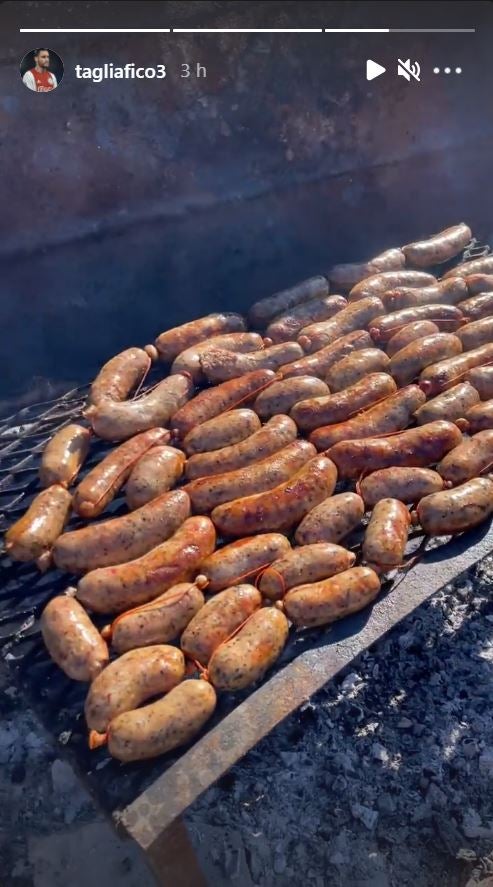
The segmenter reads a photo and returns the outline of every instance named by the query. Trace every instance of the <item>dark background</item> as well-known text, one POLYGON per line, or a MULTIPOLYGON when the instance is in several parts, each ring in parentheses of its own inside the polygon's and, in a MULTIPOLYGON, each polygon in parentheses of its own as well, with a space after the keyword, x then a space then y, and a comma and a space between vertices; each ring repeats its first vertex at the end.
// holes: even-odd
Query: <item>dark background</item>
MULTIPOLYGON (((62 60, 57 53, 42 44, 38 45, 48 49, 50 56, 50 60, 49 71, 54 74, 57 80, 58 86, 63 77, 64 69, 62 60)), ((22 78, 26 72, 33 69, 35 65, 34 55, 38 47, 35 47, 34 49, 25 55, 20 64, 20 73, 22 78)))
POLYGON ((5 3, 0 5, 0 103, 2 214, 0 218, 0 408, 5 412, 21 401, 37 400, 91 377, 100 363, 125 346, 150 342, 161 330, 214 309, 236 309, 308 275, 322 272, 335 262, 358 259, 465 219, 482 241, 492 240, 492 3, 208 3, 5 3), (476 35, 184 34, 19 34, 18 27, 297 27, 477 27, 476 35), (64 83, 43 102, 34 102, 19 78, 19 59, 35 44, 51 46, 65 62, 64 83), (97 84, 75 78, 74 65, 101 66, 104 62, 167 65, 167 80, 108 81, 97 84), (397 57, 417 59, 423 68, 421 85, 396 77, 397 57), (181 63, 206 65, 207 80, 179 79, 181 63), (367 57, 387 66, 389 73, 368 84, 364 74, 367 57), (462 66, 463 75, 432 75, 433 66, 462 66))

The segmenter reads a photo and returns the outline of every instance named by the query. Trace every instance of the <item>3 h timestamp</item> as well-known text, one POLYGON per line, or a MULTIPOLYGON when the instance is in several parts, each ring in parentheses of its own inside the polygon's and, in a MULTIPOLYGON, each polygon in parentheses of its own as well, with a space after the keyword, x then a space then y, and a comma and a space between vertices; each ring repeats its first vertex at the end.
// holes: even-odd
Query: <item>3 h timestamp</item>
POLYGON ((139 66, 131 62, 121 66, 117 66, 112 63, 106 63, 97 67, 86 67, 79 64, 75 65, 75 74, 77 79, 90 80, 95 83, 100 83, 105 80, 122 79, 163 79, 171 75, 178 75, 180 79, 203 79, 207 77, 207 71, 205 66, 199 63, 181 63, 176 70, 164 64, 159 64, 155 66, 139 66))

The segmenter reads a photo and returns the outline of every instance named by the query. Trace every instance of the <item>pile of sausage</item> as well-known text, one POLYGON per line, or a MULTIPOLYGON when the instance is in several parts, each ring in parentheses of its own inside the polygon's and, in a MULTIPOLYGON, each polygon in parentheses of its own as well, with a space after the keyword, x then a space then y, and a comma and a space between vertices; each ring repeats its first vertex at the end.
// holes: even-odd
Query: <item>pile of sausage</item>
POLYGON ((364 264, 335 266, 326 277, 315 277, 253 305, 247 319, 237 314, 214 314, 164 332, 147 348, 130 348, 107 362, 93 382, 83 424, 70 424, 55 435, 43 452, 40 476, 42 490, 21 519, 6 533, 6 549, 12 559, 60 569, 77 577, 76 586, 47 603, 40 623, 49 654, 70 678, 90 684, 84 711, 92 748, 107 742, 110 753, 122 762, 153 757, 192 740, 214 712, 217 691, 236 691, 255 684, 280 656, 291 628, 323 626, 368 605, 379 593, 382 575, 404 566, 409 530, 414 522, 430 537, 461 533, 487 519, 493 511, 493 482, 487 475, 493 464, 493 255, 461 263, 437 279, 436 269, 462 252, 472 237, 468 225, 460 224, 428 239, 388 251, 364 264), (116 445, 70 492, 95 436, 116 445), (147 393, 131 397, 157 360, 170 372, 147 393), (94 522, 124 487, 128 511, 122 516, 94 522), (370 513, 361 546, 351 545, 351 534, 370 513), (89 521, 82 529, 64 531, 71 512, 89 521), (91 614, 108 618, 100 632, 91 614), (329 295, 329 285, 345 295, 329 295))

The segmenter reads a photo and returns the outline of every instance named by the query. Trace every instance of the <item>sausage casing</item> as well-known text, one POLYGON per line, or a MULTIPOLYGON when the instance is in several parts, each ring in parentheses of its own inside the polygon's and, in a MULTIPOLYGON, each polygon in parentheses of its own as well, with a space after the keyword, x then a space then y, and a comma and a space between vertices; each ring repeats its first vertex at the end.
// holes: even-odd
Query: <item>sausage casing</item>
POLYGON ((207 591, 215 593, 248 579, 253 581, 260 571, 273 562, 284 556, 292 549, 289 541, 284 535, 277 533, 267 533, 260 536, 253 536, 237 540, 223 547, 206 558, 201 566, 201 574, 208 580, 207 591))
POLYGON ((448 453, 437 465, 437 470, 444 480, 456 486, 478 476, 487 469, 493 470, 493 428, 476 433, 471 437, 463 440, 459 445, 448 453))
POLYGON ((305 355, 300 345, 295 342, 285 342, 277 345, 273 345, 262 350, 244 354, 240 354, 218 349, 210 350, 201 355, 201 367, 204 375, 210 384, 217 384, 238 377, 250 372, 261 369, 277 370, 283 365, 298 360, 305 355))
POLYGON ((189 322, 164 332, 157 337, 153 346, 157 352, 161 360, 170 363, 183 351, 213 336, 235 332, 242 332, 246 330, 246 324, 244 319, 240 314, 227 313, 215 313, 189 322))
POLYGON ((127 506, 132 510, 141 507, 171 489, 183 474, 185 463, 185 456, 181 451, 169 446, 156 446, 146 453, 137 463, 132 470, 127 482, 125 491, 127 506))
POLYGON ((422 268, 446 262, 453 258, 465 249, 472 237, 471 229, 464 223, 459 223, 424 240, 411 243, 402 247, 407 262, 415 267, 422 268))
POLYGON ((459 303, 458 307, 469 320, 478 320, 493 315, 493 291, 480 293, 465 300, 459 303))
POLYGON ((391 248, 380 254, 369 261, 364 263, 355 263, 339 264, 331 268, 328 275, 331 285, 344 290, 348 291, 358 283, 368 277, 385 271, 394 271, 403 268, 405 263, 405 256, 400 248, 391 248))
POLYGON ((137 648, 174 641, 204 605, 204 596, 197 584, 185 582, 174 585, 151 602, 122 613, 105 631, 105 636, 111 636, 112 647, 119 653, 137 648))
POLYGON ((283 602, 288 618, 298 627, 316 627, 328 624, 364 608, 378 595, 380 588, 380 581, 376 572, 369 567, 355 567, 325 580, 293 588, 286 595, 283 602))
POLYGON ((248 313, 248 317, 252 326, 261 329, 280 314, 299 304, 304 303, 310 300, 327 296, 329 291, 329 287, 327 279, 321 276, 316 276, 303 281, 290 288, 276 293, 253 304, 248 313))
POLYGON ((333 343, 341 337, 362 328, 366 327, 374 318, 383 313, 383 305, 380 299, 375 296, 370 296, 354 304, 350 304, 331 319, 327 321, 306 326, 301 331, 298 337, 298 342, 305 351, 310 354, 319 350, 324 347, 333 343))
POLYGON ((439 327, 431 321, 423 320, 409 323, 399 329, 389 340, 386 345, 386 354, 391 357, 400 350, 416 340, 416 339, 440 332, 439 327))
POLYGON ((368 332, 364 330, 357 330, 342 336, 331 344, 319 350, 315 353, 281 367, 280 371, 284 378, 309 375, 324 379, 326 374, 332 365, 343 357, 357 350, 371 346, 372 340, 368 332))
POLYGON ((303 546, 321 542, 330 543, 337 543, 346 537, 360 524, 365 512, 364 502, 358 494, 348 491, 327 498, 311 510, 300 523, 295 534, 296 543, 303 546))
POLYGON ((257 370, 238 379, 234 379, 211 389, 204 390, 181 408, 173 417, 173 428, 180 437, 184 437, 196 426, 242 404, 254 399, 261 390, 269 385, 276 377, 272 370, 257 370))
POLYGON ((370 565, 378 572, 397 567, 403 562, 411 521, 411 517, 408 509, 404 503, 394 498, 385 498, 378 501, 374 507, 365 534, 362 547, 362 554, 364 561, 370 565))
POLYGON ((462 343, 458 337, 450 333, 435 333, 430 336, 426 336, 411 343, 396 353, 390 360, 389 371, 399 387, 409 384, 419 376, 420 372, 428 366, 462 353, 462 343))
POLYGON ((419 385, 429 398, 451 387, 464 379, 469 369, 488 363, 493 360, 493 343, 488 343, 480 347, 453 357, 438 362, 429 366, 420 373, 419 385))
POLYGON ((201 358, 208 350, 223 349, 232 352, 244 353, 255 352, 264 347, 263 337, 256 333, 240 332, 234 332, 210 338, 180 353, 175 359, 171 367, 171 373, 189 372, 195 384, 204 383, 204 377, 201 366, 201 358))
POLYGON ((341 295, 332 295, 298 304, 291 309, 275 318, 267 327, 265 335, 275 344, 295 339, 301 328, 311 323, 327 320, 347 305, 347 300, 341 295))
POLYGON ((257 412, 250 409, 236 409, 220 415, 197 426, 188 433, 182 442, 183 448, 189 457, 199 453, 214 451, 241 442, 260 429, 261 425, 257 412))
POLYGON ((57 483, 68 487, 77 475, 89 451, 90 441, 90 430, 77 424, 69 424, 56 433, 50 440, 43 451, 39 475, 41 484, 44 488, 57 483))
POLYGON ((394 467, 376 470, 361 480, 359 487, 359 491, 367 507, 371 508, 383 499, 391 498, 410 504, 417 502, 426 495, 442 490, 444 486, 443 478, 437 472, 427 468, 413 467, 394 467))
POLYGON ((43 640, 51 657, 70 679, 80 681, 92 681, 108 663, 109 657, 107 645, 83 608, 74 598, 68 595, 62 595, 52 599, 45 607, 40 622, 43 640))
POLYGON ((204 607, 195 615, 183 633, 180 642, 181 647, 185 654, 203 665, 207 665, 215 649, 230 637, 233 632, 254 612, 260 608, 262 601, 261 593, 253 586, 246 584, 240 584, 222 591, 206 603, 204 607))
POLYGON ((318 378, 310 376, 296 376, 272 384, 269 388, 259 394, 253 406, 258 415, 264 419, 279 414, 287 414, 298 402, 307 398, 314 398, 329 394, 330 390, 326 383, 318 378))
POLYGON ((415 417, 419 425, 438 420, 443 419, 454 422, 465 417, 470 407, 477 403, 480 399, 477 391, 469 382, 465 381, 457 384, 428 401, 415 412, 415 417))
POLYGON ((493 482, 486 478, 473 478, 457 487, 427 496, 418 503, 417 514, 420 523, 425 533, 430 536, 451 535, 469 530, 486 520, 493 513, 493 482))
POLYGON ((103 365, 91 386, 89 403, 96 405, 107 399, 117 401, 124 401, 131 392, 143 380, 151 365, 151 359, 144 349, 132 347, 116 355, 103 365))
POLYGON ((371 321, 370 333, 375 342, 382 344, 388 341, 407 324, 421 320, 431 320, 443 330, 453 331, 463 323, 464 318, 460 306, 444 305, 439 303, 406 308, 376 317, 371 321))
POLYGON ((493 365, 488 366, 478 366, 471 369, 466 376, 466 380, 475 388, 479 395, 480 401, 485 401, 493 398, 493 365))
POLYGON ((455 305, 465 299, 468 294, 467 285, 464 278, 458 277, 439 281, 430 286, 422 288, 414 288, 402 287, 385 292, 380 297, 386 309, 391 312, 408 307, 438 303, 455 305))
POLYGON ((327 375, 326 380, 331 391, 336 393, 347 388, 372 373, 387 372, 390 362, 389 358, 382 350, 375 348, 370 348, 357 351, 345 357, 332 366, 327 375))
POLYGON ((378 296, 386 291, 400 287, 425 287, 436 283, 436 278, 432 275, 421 271, 417 271, 406 269, 398 269, 400 270, 380 272, 369 276, 357 283, 351 290, 348 297, 350 302, 358 301, 371 296, 378 296))
POLYGON ((308 431, 328 424, 345 421, 363 409, 371 407, 377 402, 396 392, 397 387, 392 377, 384 373, 370 373, 367 377, 358 381, 340 392, 326 396, 312 398, 298 402, 289 413, 299 428, 308 431))
POLYGON ((493 274, 493 255, 488 255, 475 259, 469 260, 459 265, 457 265, 445 274, 444 278, 458 276, 469 277, 467 276, 480 273, 489 275, 493 274))
POLYGON ((287 618, 278 610, 272 607, 257 610, 233 638, 216 649, 210 658, 208 670, 210 680, 216 688, 230 692, 240 690, 260 680, 280 655, 288 637, 289 628, 287 618))
POLYGON ((469 433, 474 433, 493 428, 493 399, 488 401, 477 403, 468 410, 465 417, 469 424, 469 433))
POLYGON ((280 559, 275 561, 262 572, 258 587, 263 596, 271 600, 279 600, 292 588, 302 584, 315 582, 351 568, 355 564, 356 555, 339 545, 321 542, 295 548, 280 559))
POLYGON ((9 527, 5 535, 5 548, 8 555, 12 560, 24 562, 39 560, 39 566, 43 569, 45 560, 49 558, 51 550, 56 540, 61 534, 69 516, 72 500, 71 494, 61 484, 56 484, 45 489, 35 497, 29 507, 19 520, 9 527))
POLYGON ((473 296, 482 293, 488 292, 493 290, 493 274, 476 273, 468 276, 465 279, 467 285, 469 296, 473 296))
POLYGON ((493 314, 468 323, 457 331, 456 335, 461 339, 464 351, 472 350, 483 345, 493 341, 493 314))

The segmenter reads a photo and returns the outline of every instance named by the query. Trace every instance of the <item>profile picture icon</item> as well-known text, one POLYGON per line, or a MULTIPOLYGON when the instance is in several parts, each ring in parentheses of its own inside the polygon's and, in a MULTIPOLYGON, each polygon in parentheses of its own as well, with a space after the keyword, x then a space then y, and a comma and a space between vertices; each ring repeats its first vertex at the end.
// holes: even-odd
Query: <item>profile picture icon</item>
POLYGON ((45 47, 38 47, 26 54, 23 58, 20 64, 20 75, 25 86, 32 91, 39 92, 50 92, 57 88, 63 78, 64 68, 63 63, 59 55, 52 50, 45 47))

